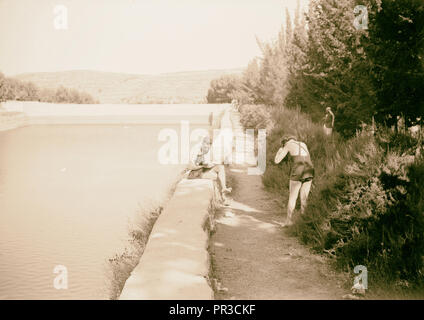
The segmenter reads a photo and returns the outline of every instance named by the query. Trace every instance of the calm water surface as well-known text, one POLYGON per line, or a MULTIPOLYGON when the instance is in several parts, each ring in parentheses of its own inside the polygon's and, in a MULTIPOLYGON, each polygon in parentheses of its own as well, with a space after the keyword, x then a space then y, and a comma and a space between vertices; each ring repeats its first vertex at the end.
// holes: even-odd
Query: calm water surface
MULTIPOLYGON (((0 299, 108 299, 107 260, 123 250, 127 244, 129 224, 141 208, 149 208, 165 199, 184 165, 161 165, 157 159, 158 150, 165 142, 158 142, 158 133, 164 127, 159 125, 42 125, 27 127, 0 133, 0 299), (68 290, 55 290, 52 281, 57 276, 53 271, 56 265, 65 265, 68 271, 68 290)), ((180 126, 174 126, 178 133, 180 126)))

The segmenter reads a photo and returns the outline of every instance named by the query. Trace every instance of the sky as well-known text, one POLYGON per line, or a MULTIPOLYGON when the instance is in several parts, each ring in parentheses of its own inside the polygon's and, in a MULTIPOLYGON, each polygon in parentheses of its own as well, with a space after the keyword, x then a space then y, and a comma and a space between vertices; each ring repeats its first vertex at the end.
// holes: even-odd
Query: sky
MULTIPOLYGON (((170 72, 235 68, 245 67, 253 58, 261 54, 255 38, 267 41, 277 36, 285 17, 285 8, 294 13, 298 0, 41 0, 0 0, 0 71, 8 76, 29 72, 46 72, 70 70, 90 70, 144 74, 154 74, 170 72), (65 21, 64 6, 67 10, 65 21)), ((300 0, 301 5, 305 5, 308 0, 300 0)))

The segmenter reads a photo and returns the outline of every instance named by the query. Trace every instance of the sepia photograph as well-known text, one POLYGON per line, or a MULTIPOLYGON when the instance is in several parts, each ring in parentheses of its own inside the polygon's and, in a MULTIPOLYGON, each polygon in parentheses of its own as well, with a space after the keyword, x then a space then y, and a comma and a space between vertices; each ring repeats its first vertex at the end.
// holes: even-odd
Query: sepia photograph
POLYGON ((424 15, 424 0, 0 0, 0 300, 107 300, 168 301, 161 308, 164 318, 261 318, 266 302, 294 300, 345 301, 394 300, 424 300, 424 15))

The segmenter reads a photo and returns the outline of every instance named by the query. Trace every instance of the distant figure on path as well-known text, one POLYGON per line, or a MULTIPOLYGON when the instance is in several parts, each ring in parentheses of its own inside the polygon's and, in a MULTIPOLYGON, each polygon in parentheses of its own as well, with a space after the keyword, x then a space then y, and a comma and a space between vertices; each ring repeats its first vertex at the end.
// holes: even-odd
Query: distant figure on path
POLYGON ((326 110, 325 115, 323 119, 324 123, 324 133, 329 136, 330 135, 331 135, 333 130, 335 117, 330 107, 327 107, 326 110))
POLYGON ((292 216, 295 209, 298 196, 300 191, 301 207, 301 213, 303 213, 306 206, 309 193, 314 175, 314 168, 310 158, 310 155, 307 147, 305 143, 298 141, 296 137, 289 135, 284 135, 281 141, 281 147, 278 151, 275 158, 275 163, 278 164, 285 158, 288 152, 293 159, 293 162, 290 174, 289 188, 290 192, 287 211, 287 220, 285 225, 287 226, 292 224, 292 216))
POLYGON ((215 180, 217 177, 221 185, 221 192, 223 196, 224 200, 226 200, 225 195, 226 193, 230 193, 232 189, 227 187, 226 182, 226 177, 225 168, 223 164, 219 164, 211 162, 211 158, 210 154, 211 146, 210 138, 206 135, 198 148, 193 148, 190 160, 190 164, 188 168, 190 172, 187 179, 210 179, 215 180))

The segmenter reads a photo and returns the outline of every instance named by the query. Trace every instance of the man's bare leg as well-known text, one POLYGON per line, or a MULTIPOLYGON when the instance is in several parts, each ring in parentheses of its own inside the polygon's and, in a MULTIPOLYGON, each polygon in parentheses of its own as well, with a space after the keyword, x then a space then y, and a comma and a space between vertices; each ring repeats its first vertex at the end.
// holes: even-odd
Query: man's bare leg
POLYGON ((308 196, 311 188, 312 182, 312 180, 309 181, 305 182, 304 182, 301 187, 300 190, 301 210, 302 215, 303 214, 305 210, 307 203, 308 196))
POLYGON ((288 204, 287 209, 287 218, 286 225, 290 225, 293 223, 292 220, 292 216, 295 209, 296 203, 300 189, 302 185, 301 181, 296 181, 290 180, 289 185, 289 192, 290 192, 288 204))
POLYGON ((222 190, 222 193, 229 193, 233 190, 232 189, 227 187, 226 182, 226 176, 225 169, 224 165, 215 165, 213 169, 218 175, 218 179, 220 182, 222 190))

